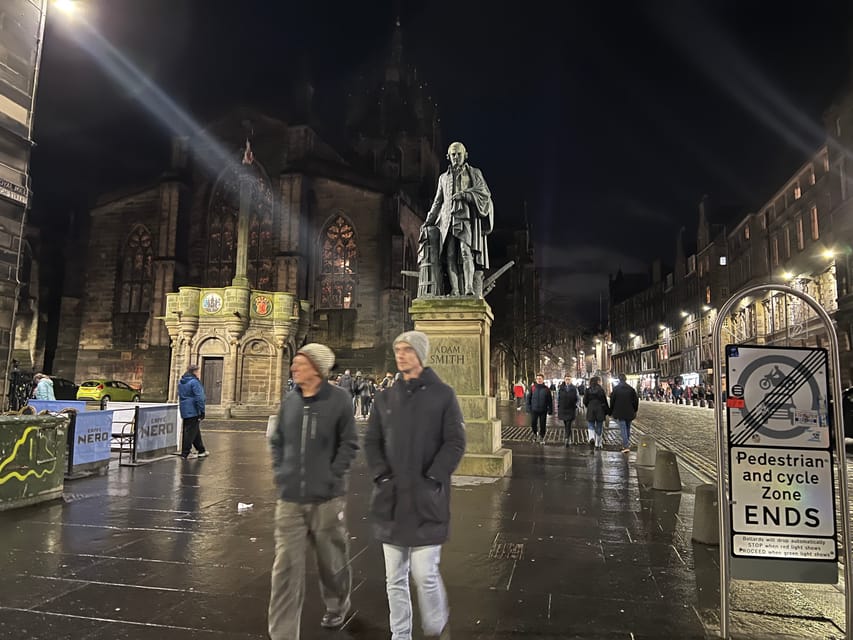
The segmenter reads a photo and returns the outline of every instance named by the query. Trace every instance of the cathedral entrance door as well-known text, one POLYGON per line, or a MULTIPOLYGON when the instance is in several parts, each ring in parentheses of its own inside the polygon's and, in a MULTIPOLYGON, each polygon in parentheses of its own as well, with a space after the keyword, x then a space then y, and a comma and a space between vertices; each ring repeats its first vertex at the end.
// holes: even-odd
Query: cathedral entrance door
POLYGON ((202 383, 205 389, 206 403, 212 405, 219 405, 221 402, 224 359, 221 357, 204 357, 202 361, 202 383))

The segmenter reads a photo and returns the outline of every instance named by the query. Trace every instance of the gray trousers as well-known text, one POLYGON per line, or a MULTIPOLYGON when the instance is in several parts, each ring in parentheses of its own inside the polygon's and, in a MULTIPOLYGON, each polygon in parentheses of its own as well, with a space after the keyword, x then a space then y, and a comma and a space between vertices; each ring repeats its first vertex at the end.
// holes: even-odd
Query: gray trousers
POLYGON ((301 613, 304 599, 307 549, 309 543, 313 548, 317 562, 321 594, 327 611, 336 613, 347 610, 350 605, 351 579, 348 536, 345 517, 346 499, 341 497, 317 504, 302 504, 278 500, 275 517, 275 557, 271 577, 271 592, 268 616, 268 629, 271 640, 299 640, 301 613))

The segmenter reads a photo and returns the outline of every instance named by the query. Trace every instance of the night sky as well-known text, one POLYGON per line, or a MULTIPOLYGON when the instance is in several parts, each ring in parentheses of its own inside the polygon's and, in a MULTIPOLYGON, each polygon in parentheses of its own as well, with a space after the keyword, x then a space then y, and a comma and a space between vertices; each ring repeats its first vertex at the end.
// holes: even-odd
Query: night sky
MULTIPOLYGON (((319 115, 332 131, 343 122, 342 103, 350 79, 364 66, 384 59, 397 13, 401 17, 406 61, 417 68, 439 107, 445 142, 463 140, 473 165, 482 169, 494 196, 498 224, 521 225, 526 204, 548 300, 596 324, 609 273, 646 271, 653 257, 672 264, 676 233, 684 225, 688 241, 695 238, 698 202, 707 193, 716 204, 748 212, 759 208, 825 138, 822 113, 851 83, 853 9, 847 0, 802 2, 741 0, 601 2, 566 2, 562 8, 543 2, 275 2, 268 0, 82 0, 90 25, 203 124, 237 105, 252 105, 284 118, 292 81, 307 74, 315 84, 319 115)), ((50 12, 36 110, 33 159, 34 221, 44 227, 48 242, 71 216, 84 214, 103 190, 155 179, 167 165, 169 131, 145 107, 152 91, 139 81, 119 86, 90 53, 91 37, 80 43, 82 30, 54 11, 50 12)))

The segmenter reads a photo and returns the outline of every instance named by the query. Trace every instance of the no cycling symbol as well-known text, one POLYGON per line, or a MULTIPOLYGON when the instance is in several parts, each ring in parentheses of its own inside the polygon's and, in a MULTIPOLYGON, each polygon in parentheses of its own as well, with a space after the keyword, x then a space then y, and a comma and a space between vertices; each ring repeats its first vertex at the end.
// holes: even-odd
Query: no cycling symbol
POLYGON ((739 446, 752 444, 825 448, 829 446, 829 432, 826 413, 827 355, 824 349, 795 349, 731 346, 726 349, 728 370, 733 391, 737 386, 741 400, 736 408, 729 407, 729 430, 730 446, 739 446))

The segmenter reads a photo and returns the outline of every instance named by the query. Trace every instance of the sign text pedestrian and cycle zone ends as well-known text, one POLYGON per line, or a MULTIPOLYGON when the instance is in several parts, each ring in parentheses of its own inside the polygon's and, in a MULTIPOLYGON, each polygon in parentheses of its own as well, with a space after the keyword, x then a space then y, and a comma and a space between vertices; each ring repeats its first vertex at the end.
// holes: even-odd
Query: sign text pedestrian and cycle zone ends
POLYGON ((734 447, 730 449, 731 501, 733 545, 731 550, 735 556, 771 557, 791 559, 809 559, 832 560, 837 559, 832 459, 829 451, 748 447, 734 447))

